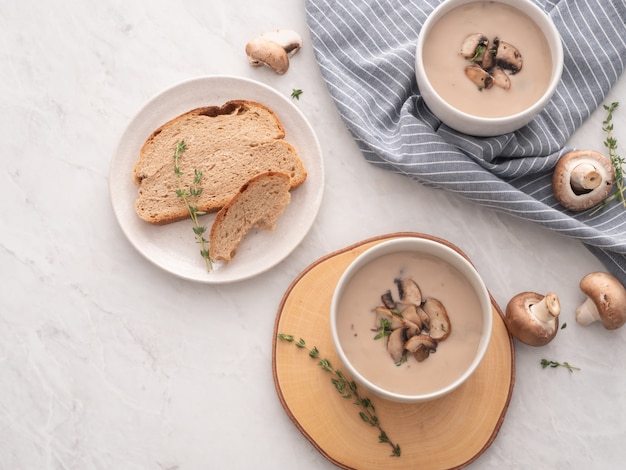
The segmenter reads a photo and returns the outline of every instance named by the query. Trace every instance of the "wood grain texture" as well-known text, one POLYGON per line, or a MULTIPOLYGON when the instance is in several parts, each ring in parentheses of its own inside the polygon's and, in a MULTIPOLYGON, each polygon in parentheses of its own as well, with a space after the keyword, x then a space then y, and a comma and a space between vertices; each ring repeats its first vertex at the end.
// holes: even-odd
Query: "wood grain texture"
POLYGON ((360 419, 357 406, 339 395, 330 381, 331 375, 320 368, 307 352, 277 338, 278 333, 290 334, 304 339, 309 346, 317 346, 321 357, 329 360, 334 367, 340 368, 340 362, 333 345, 329 325, 330 305, 335 286, 346 267, 367 248, 390 238, 409 236, 427 238, 449 246, 464 255, 459 248, 444 240, 424 234, 403 232, 376 237, 327 255, 310 265, 293 282, 283 297, 276 317, 273 344, 273 376, 278 396, 285 410, 300 432, 330 461, 343 469, 366 470, 415 468, 426 469, 457 469, 468 465, 487 449, 495 438, 506 414, 514 384, 515 370, 513 341, 505 326, 502 313, 493 300, 493 329, 491 342, 485 357, 476 371, 464 384, 443 398, 422 404, 399 404, 368 395, 375 407, 383 428, 394 443, 401 445, 401 457, 391 457, 389 444, 378 444, 378 430, 369 426, 360 419))

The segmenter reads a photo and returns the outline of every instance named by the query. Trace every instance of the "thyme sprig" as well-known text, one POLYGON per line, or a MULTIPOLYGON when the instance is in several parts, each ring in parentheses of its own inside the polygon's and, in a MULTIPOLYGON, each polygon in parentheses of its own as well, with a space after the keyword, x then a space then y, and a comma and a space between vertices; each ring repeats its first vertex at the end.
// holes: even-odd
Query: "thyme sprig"
POLYGON ((298 100, 299 100, 303 92, 301 89, 292 89, 291 98, 298 100))
POLYGON ((380 421, 376 413, 375 408, 370 399, 360 395, 355 382, 348 379, 341 370, 334 368, 328 359, 320 358, 320 354, 317 347, 309 348, 304 339, 300 338, 297 341, 293 335, 285 334, 278 334, 278 339, 294 344, 298 348, 307 350, 310 357, 314 359, 319 359, 317 364, 326 372, 332 374, 331 382, 339 394, 346 399, 352 399, 354 404, 358 406, 361 410, 359 413, 361 420, 373 427, 377 428, 379 432, 379 443, 389 444, 392 449, 391 457, 401 457, 401 449, 399 445, 393 443, 381 426, 380 421))
POLYGON ((174 170, 179 186, 175 191, 177 196, 183 201, 194 224, 193 230, 196 240, 200 245, 200 253, 206 264, 207 271, 212 270, 212 261, 209 254, 208 243, 204 236, 207 228, 200 225, 198 217, 207 213, 199 210, 197 206, 191 203, 191 200, 201 195, 202 191, 200 184, 203 176, 202 171, 194 168, 194 180, 192 185, 190 185, 188 190, 182 189, 182 173, 179 165, 180 159, 186 148, 186 144, 184 139, 176 143, 174 154, 174 170))
POLYGON ((613 135, 614 126, 613 121, 613 113, 619 105, 619 102, 613 102, 609 105, 602 105, 607 113, 605 119, 602 124, 602 129, 606 134, 604 145, 607 149, 609 153, 609 158, 614 169, 615 185, 615 189, 612 195, 602 202, 591 214, 591 216, 606 206, 611 200, 619 200, 623 206, 626 207, 626 198, 624 180, 623 164, 626 163, 626 160, 617 153, 618 145, 617 139, 613 135))
POLYGON ((390 328, 391 324, 386 318, 381 318, 379 331, 374 337, 374 340, 382 339, 382 342, 384 346, 386 342, 386 339, 391 333, 392 332, 390 328))
POLYGON ((562 367, 567 368, 570 373, 571 373, 576 370, 582 370, 579 368, 571 365, 567 362, 559 362, 551 360, 543 359, 541 361, 541 365, 544 369, 549 367, 552 368, 562 367))
POLYGON ((481 44, 476 47, 474 55, 469 59, 472 63, 477 61, 485 52, 486 51, 486 47, 485 46, 481 44))
POLYGON ((619 106, 619 102, 614 102, 609 105, 604 105, 604 109, 608 112, 606 118, 603 122, 603 129, 606 133, 606 138, 604 144, 607 148, 609 152, 609 157, 614 168, 615 172, 615 181, 616 189, 613 196, 622 203, 625 208, 626 206, 626 197, 624 193, 625 190, 624 183, 623 165, 626 160, 617 153, 618 145, 617 140, 613 135, 613 111, 619 106))

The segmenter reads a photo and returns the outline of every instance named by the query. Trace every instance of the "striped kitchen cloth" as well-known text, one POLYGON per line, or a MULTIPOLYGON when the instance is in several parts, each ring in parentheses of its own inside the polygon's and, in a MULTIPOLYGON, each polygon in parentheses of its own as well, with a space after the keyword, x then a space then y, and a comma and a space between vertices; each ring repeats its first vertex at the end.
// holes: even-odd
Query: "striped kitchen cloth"
POLYGON ((562 35, 565 58, 565 65, 560 85, 545 110, 525 128, 511 134, 486 138, 469 137, 447 127, 431 114, 421 98, 414 74, 414 54, 420 26, 441 0, 306 0, 306 17, 316 57, 323 77, 341 115, 367 160, 376 166, 406 175, 427 186, 445 189, 486 207, 532 221, 566 236, 578 239, 601 260, 608 270, 626 285, 626 209, 615 201, 602 210, 592 214, 592 210, 576 213, 563 209, 554 198, 551 187, 552 168, 564 153, 567 139, 602 102, 623 71, 626 58, 626 2, 622 0, 584 0, 536 1, 551 17, 562 35))

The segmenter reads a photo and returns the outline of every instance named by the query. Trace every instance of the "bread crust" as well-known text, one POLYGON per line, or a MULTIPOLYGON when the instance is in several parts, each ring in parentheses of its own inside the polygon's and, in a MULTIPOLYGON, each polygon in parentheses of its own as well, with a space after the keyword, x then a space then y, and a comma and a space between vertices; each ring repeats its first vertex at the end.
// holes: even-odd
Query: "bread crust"
POLYGON ((284 211, 291 199, 290 190, 290 175, 280 172, 271 171, 255 175, 241 187, 238 192, 217 214, 211 228, 209 244, 211 260, 221 260, 228 263, 235 256, 236 250, 251 229, 256 228, 273 231, 279 217, 284 211))
POLYGON ((194 172, 197 168, 203 174, 200 186, 204 191, 193 201, 200 211, 215 212, 228 203, 245 183, 258 174, 270 171, 284 172, 290 176, 290 188, 297 187, 305 181, 307 174, 303 164, 295 148, 286 140, 284 127, 273 111, 261 103, 245 100, 231 100, 220 106, 212 106, 193 109, 167 122, 151 133, 140 150, 139 158, 133 169, 133 181, 139 186, 135 207, 138 216, 147 222, 154 224, 165 224, 188 218, 187 207, 176 194, 177 187, 187 188, 193 184, 194 172), (179 162, 182 174, 180 183, 174 173, 174 153, 176 144, 183 140, 187 144, 179 162))

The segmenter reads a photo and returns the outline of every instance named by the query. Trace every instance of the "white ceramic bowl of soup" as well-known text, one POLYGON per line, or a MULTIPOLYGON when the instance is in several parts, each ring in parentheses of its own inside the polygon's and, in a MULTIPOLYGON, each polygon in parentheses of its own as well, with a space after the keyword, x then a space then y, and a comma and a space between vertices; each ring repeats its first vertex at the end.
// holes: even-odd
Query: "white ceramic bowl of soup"
POLYGON ((490 296, 480 275, 470 262, 457 251, 435 240, 415 237, 402 237, 382 242, 366 250, 353 261, 342 275, 335 289, 331 304, 330 321, 332 339, 341 362, 349 376, 360 386, 379 397, 396 402, 415 403, 436 399, 450 393, 470 378, 485 356, 491 337, 493 320, 490 296), (423 298, 436 298, 445 306, 451 327, 448 337, 438 343, 436 350, 420 363, 407 352, 405 362, 395 362, 390 356, 385 343, 381 338, 375 339, 379 331, 374 309, 381 304, 381 295, 388 290, 399 301, 395 279, 410 278, 419 286, 423 298))
POLYGON ((428 16, 419 34, 416 50, 415 66, 417 83, 421 95, 428 107, 443 123, 460 132, 476 136, 492 136, 505 134, 519 129, 529 123, 548 103, 560 81, 563 67, 563 49, 560 35, 553 22, 544 12, 530 0, 445 0, 428 16), (509 75, 511 88, 505 89, 495 85, 488 89, 479 87, 466 76, 464 68, 472 63, 460 54, 465 38, 474 33, 483 33, 493 45, 495 38, 515 46, 522 56, 523 64, 519 72, 509 75))

